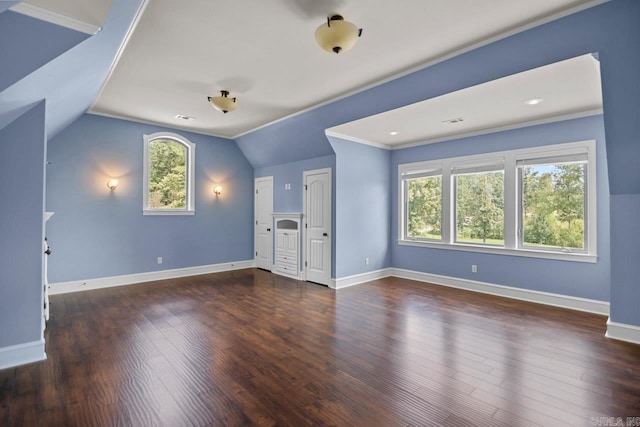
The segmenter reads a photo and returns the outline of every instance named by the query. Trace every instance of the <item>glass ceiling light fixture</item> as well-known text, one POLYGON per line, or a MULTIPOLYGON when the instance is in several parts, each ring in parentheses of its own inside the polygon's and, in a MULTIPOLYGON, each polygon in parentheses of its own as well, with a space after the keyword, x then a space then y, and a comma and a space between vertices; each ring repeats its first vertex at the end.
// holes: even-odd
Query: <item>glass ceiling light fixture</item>
POLYGON ((327 18, 327 22, 319 26, 315 33, 316 40, 320 47, 328 52, 332 52, 337 54, 348 51, 354 46, 358 39, 362 34, 362 29, 358 29, 354 24, 346 20, 340 15, 337 14, 327 18))
POLYGON ((225 114, 232 111, 236 109, 238 104, 236 97, 229 97, 229 91, 225 90, 221 90, 219 96, 211 97, 209 96, 207 99, 216 110, 220 111, 225 114))

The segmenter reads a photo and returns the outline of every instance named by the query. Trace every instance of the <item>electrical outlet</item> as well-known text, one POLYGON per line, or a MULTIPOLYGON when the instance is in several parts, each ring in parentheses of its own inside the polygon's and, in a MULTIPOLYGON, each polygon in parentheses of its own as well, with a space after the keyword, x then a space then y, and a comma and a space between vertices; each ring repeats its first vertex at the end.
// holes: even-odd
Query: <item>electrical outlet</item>
POLYGON ((369 265, 369 258, 365 258, 365 265, 369 265))
POLYGON ((163 262, 163 257, 157 257, 157 264, 162 264, 163 262))
POLYGON ((471 272, 473 273, 477 273, 477 265, 472 265, 471 268, 471 272))

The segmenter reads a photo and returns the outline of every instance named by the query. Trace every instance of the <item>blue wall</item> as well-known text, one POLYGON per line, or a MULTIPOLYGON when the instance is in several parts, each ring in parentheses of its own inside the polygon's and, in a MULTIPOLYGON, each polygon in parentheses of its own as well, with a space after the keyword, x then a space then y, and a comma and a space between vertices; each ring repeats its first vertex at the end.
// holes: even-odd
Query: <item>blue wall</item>
POLYGON ((35 341, 42 339, 43 277, 43 232, 45 153, 45 104, 43 100, 0 131, 0 158, 2 162, 0 169, 0 201, 0 287, 0 348, 35 341))
POLYGON ((392 214, 392 263, 394 267, 497 284, 598 300, 608 301, 610 293, 610 235, 608 179, 606 157, 606 148, 602 115, 536 126, 393 151, 392 156, 392 177, 391 196, 394 203, 392 214), (398 164, 485 153, 592 139, 596 139, 596 145, 598 258, 596 263, 575 262, 438 249, 405 246, 397 244, 398 236, 398 164), (478 265, 478 274, 471 273, 471 264, 478 265))
MULTIPOLYGON (((620 194, 611 196, 611 241, 615 248, 612 254, 614 266, 611 273, 611 283, 616 285, 611 290, 612 320, 619 323, 640 325, 640 259, 638 245, 640 237, 640 194, 620 194), (613 312, 615 306, 615 318, 613 312)), ((635 142, 640 145, 640 141, 635 142)))
POLYGON ((63 27, 49 23, 11 11, 0 12, 0 40, 11 40, 11 42, 0 43, 0 62, 2 66, 0 70, 0 92, 61 54, 89 37, 89 35, 63 27))
POLYGON ((85 115, 49 142, 48 169, 47 210, 57 212, 48 224, 47 234, 54 253, 49 260, 49 278, 51 283, 88 279, 253 259, 253 169, 233 141, 184 132, 177 132, 196 144, 195 177, 195 216, 143 216, 142 209, 143 134, 174 130, 91 115, 85 115), (119 178, 119 186, 113 193, 105 185, 110 177, 119 178), (223 194, 217 198, 210 192, 214 183, 223 186, 223 194), (158 256, 164 257, 162 266, 155 263, 158 256))
MULTIPOLYGON (((640 326, 640 313, 637 309, 640 291, 637 278, 626 263, 627 259, 640 260, 640 246, 629 244, 624 240, 630 230, 637 230, 637 222, 632 215, 619 215, 617 210, 630 204, 640 192, 640 177, 636 165, 640 155, 640 121, 638 117, 637 101, 640 97, 640 51, 637 44, 640 39, 640 0, 614 0, 514 35, 460 55, 411 74, 268 127, 247 135, 239 143, 249 159, 259 150, 267 151, 275 147, 325 145, 324 129, 346 122, 531 69, 588 53, 597 52, 601 63, 606 144, 610 193, 629 197, 613 198, 610 207, 616 220, 610 223, 611 296, 611 320, 640 326), (267 144, 258 148, 259 143, 267 144)), ((593 296, 604 297, 600 292, 590 292, 593 296)), ((270 158, 278 155, 278 151, 272 151, 270 158)))
POLYGON ((335 205, 336 227, 334 232, 336 243, 335 254, 337 279, 390 267, 390 212, 392 204, 390 193, 390 151, 333 137, 328 138, 336 154, 336 171, 335 176, 336 188, 335 205), (369 265, 365 265, 365 258, 369 258, 369 265))
MULTIPOLYGON (((254 172, 255 178, 273 176, 274 188, 274 213, 302 213, 304 208, 303 172, 319 169, 332 168, 332 230, 335 230, 336 223, 335 208, 336 183, 335 176, 336 157, 334 153, 330 155, 287 163, 256 168, 254 172), (285 184, 291 184, 291 190, 285 190, 285 184)), ((335 277, 336 259, 336 241, 335 237, 332 241, 332 277, 335 277)), ((305 248, 304 241, 301 240, 301 256, 303 260, 305 248)), ((275 258, 275 249, 273 252, 275 258)))
MULTIPOLYGON (((23 30, 3 32, 4 23, 0 23, 0 52, 11 47, 1 47, 6 44, 23 43, 18 41, 25 30, 28 34, 27 39, 41 43, 36 49, 29 47, 19 59, 20 63, 11 67, 31 74, 18 76, 22 79, 0 92, 0 129, 25 111, 24 106, 46 98, 46 130, 48 138, 52 138, 86 112, 96 97, 113 62, 114 58, 142 0, 113 0, 102 30, 43 65, 41 63, 66 46, 58 46, 47 39, 70 31, 55 25, 36 20, 25 21, 26 17, 11 11, 5 11, 0 16, 7 20, 6 24, 10 27, 19 27, 23 30), (33 66, 42 66, 31 73, 33 66)), ((4 57, 0 62, 0 73, 4 73, 5 66, 4 57)), ((70 47, 67 42, 66 49, 70 47)))
POLYGON ((274 213, 303 213, 303 172, 318 169, 335 167, 335 155, 331 155, 272 166, 256 168, 254 172, 255 178, 273 176, 274 186, 274 213), (285 184, 291 184, 291 190, 285 190, 285 184))

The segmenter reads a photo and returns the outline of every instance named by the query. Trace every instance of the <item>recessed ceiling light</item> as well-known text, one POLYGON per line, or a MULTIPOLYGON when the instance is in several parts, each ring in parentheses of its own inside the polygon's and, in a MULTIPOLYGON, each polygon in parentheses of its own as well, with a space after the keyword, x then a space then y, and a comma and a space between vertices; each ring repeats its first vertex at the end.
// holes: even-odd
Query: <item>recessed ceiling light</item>
POLYGON ((178 114, 178 115, 175 116, 176 119, 179 119, 187 121, 191 121, 195 119, 195 117, 191 116, 178 114))
POLYGON ((388 133, 393 136, 398 135, 398 132, 396 131, 392 131, 388 133))
POLYGON ((537 99, 530 99, 525 102, 526 105, 528 105, 532 106, 540 104, 542 101, 543 103, 543 99, 539 99, 535 98, 537 99))
POLYGON ((458 118, 454 118, 442 121, 442 123, 448 124, 452 124, 459 123, 464 121, 464 118, 460 117, 456 117, 458 118))

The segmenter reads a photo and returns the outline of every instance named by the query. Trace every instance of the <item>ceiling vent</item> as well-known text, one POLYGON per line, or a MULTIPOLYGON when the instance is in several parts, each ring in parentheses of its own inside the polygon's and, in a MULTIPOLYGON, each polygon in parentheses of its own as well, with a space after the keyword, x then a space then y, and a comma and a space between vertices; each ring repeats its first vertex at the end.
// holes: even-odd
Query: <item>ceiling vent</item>
POLYGON ((464 121, 464 118, 460 117, 456 118, 455 118, 442 121, 442 123, 448 124, 452 124, 459 123, 464 121))

